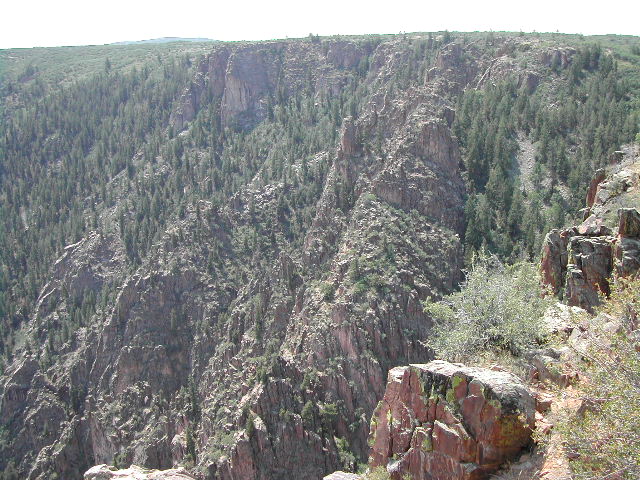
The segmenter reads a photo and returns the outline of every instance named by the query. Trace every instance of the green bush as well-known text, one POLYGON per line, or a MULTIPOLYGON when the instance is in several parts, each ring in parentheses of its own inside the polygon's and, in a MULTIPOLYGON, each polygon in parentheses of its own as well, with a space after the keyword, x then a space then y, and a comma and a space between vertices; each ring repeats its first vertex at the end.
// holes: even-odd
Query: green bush
POLYGON ((336 289, 333 283, 329 282, 325 282, 321 284, 320 289, 322 294, 325 301, 330 302, 334 300, 335 298, 335 293, 336 289))
POLYGON ((307 401, 304 406, 301 412, 301 417, 306 428, 312 428, 314 424, 314 407, 313 402, 307 401))
POLYGON ((349 470, 353 470, 357 465, 357 460, 354 454, 351 452, 349 443, 346 438, 342 438, 338 437, 336 440, 336 445, 338 452, 340 462, 345 469, 349 470))
POLYGON ((246 434, 248 438, 252 437, 255 431, 255 425, 254 414, 251 412, 249 412, 246 419, 245 428, 246 434))
MULTIPOLYGON (((386 468, 382 466, 378 466, 373 469, 367 473, 363 475, 363 480, 390 480, 391 477, 386 468)), ((402 480, 411 480, 411 477, 409 473, 406 473, 402 476, 402 480)))
POLYGON ((529 263, 520 263, 510 266, 505 266, 495 257, 482 256, 475 259, 460 290, 435 303, 429 301, 425 303, 425 310, 434 320, 433 335, 428 341, 438 357, 461 361, 485 351, 506 352, 518 356, 541 341, 544 335, 543 320, 544 313, 553 301, 551 297, 543 295, 536 266, 529 263))

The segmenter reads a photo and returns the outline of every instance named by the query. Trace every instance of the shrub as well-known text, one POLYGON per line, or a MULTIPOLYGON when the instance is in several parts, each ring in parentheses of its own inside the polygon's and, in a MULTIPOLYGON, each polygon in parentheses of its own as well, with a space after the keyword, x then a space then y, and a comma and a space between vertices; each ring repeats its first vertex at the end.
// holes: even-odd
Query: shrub
POLYGON ((251 412, 249 412, 246 419, 245 428, 246 434, 248 438, 252 437, 255 431, 255 425, 254 414, 251 412))
MULTIPOLYGON (((364 475, 363 478, 365 480, 390 480, 391 477, 386 468, 382 466, 378 466, 373 469, 364 475)), ((402 480, 411 480, 411 477, 409 473, 405 473, 402 477, 402 480)))
POLYGON ((578 415, 562 415, 558 427, 563 435, 567 449, 575 459, 570 463, 576 480, 617 479, 640 479, 640 390, 640 354, 637 350, 638 344, 630 333, 636 326, 640 303, 640 279, 614 290, 610 299, 601 309, 622 320, 623 330, 613 336, 592 323, 591 328, 593 336, 592 347, 585 356, 587 360, 586 373, 590 381, 583 382, 584 394, 587 399, 585 411, 578 415))
POLYGON ((303 421, 306 428, 312 428, 314 423, 314 406, 311 401, 307 401, 304 406, 301 412, 301 417, 303 421))
POLYGON ((333 283, 329 282, 323 282, 321 285, 320 289, 322 294, 325 301, 330 302, 334 300, 335 296, 335 291, 336 289, 333 283))
POLYGON ((455 360, 463 360, 484 351, 506 352, 518 356, 541 341, 544 335, 543 318, 545 312, 554 300, 549 296, 543 296, 537 269, 533 264, 523 262, 510 266, 505 266, 495 257, 482 256, 475 259, 460 290, 435 303, 428 301, 425 305, 425 310, 434 320, 433 335, 428 342, 439 357, 455 360))
POLYGON ((320 414, 324 430, 328 432, 334 431, 333 430, 334 425, 339 416, 338 406, 334 403, 327 403, 322 406, 320 410, 320 414))
POLYGON ((357 460, 354 454, 351 452, 349 442, 344 438, 337 437, 336 440, 336 445, 340 461, 343 467, 347 468, 349 470, 353 470, 357 464, 357 460))

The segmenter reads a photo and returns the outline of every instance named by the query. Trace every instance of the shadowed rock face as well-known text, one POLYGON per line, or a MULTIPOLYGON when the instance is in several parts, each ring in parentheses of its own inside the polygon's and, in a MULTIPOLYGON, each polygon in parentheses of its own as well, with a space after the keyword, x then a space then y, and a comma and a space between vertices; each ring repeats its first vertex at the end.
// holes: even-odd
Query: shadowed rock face
POLYGON ((544 284, 550 287, 555 295, 559 294, 563 288, 566 274, 566 268, 568 261, 567 247, 568 243, 568 232, 555 229, 546 235, 543 245, 541 265, 542 280, 544 284))
POLYGON ((427 364, 393 368, 389 373, 386 391, 372 418, 370 438, 371 448, 370 467, 386 466, 393 479, 399 480, 406 474, 417 480, 462 480, 486 478, 502 464, 516 456, 528 444, 535 421, 535 399, 521 381, 511 374, 438 361, 427 364))
POLYGON ((637 271, 636 240, 621 235, 615 236, 608 235, 611 231, 602 225, 594 226, 595 222, 592 215, 582 225, 562 231, 554 230, 547 234, 543 246, 541 268, 543 282, 551 288, 555 295, 561 294, 569 305, 584 308, 590 311, 599 304, 601 295, 609 295, 611 278, 614 267, 615 256, 621 258, 616 264, 616 270, 624 275, 629 275, 637 271))
POLYGON ((594 204, 598 190, 599 185, 605 180, 606 176, 606 171, 603 169, 599 169, 595 174, 590 183, 587 194, 586 204, 588 208, 591 208, 594 204))

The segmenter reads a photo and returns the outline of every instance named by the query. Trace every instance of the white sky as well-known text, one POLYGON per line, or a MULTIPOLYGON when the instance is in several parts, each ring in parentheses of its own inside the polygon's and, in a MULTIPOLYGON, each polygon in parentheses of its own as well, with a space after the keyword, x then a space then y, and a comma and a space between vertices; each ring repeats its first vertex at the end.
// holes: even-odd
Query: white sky
POLYGON ((323 35, 452 30, 463 31, 501 30, 599 34, 611 33, 640 35, 640 0, 582 0, 526 0, 522 2, 499 0, 368 0, 275 0, 271 1, 243 0, 196 1, 192 0, 1 0, 0 5, 0 48, 100 44, 129 40, 138 40, 170 36, 177 37, 203 37, 221 40, 251 40, 306 36, 310 33, 323 35))

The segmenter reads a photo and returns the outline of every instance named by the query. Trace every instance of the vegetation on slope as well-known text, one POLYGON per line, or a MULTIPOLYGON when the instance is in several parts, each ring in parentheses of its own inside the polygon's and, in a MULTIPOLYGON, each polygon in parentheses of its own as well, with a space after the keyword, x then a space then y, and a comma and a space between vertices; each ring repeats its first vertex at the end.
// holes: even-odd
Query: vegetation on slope
POLYGON ((545 232, 566 224, 566 212, 576 211, 582 207, 585 189, 594 171, 607 163, 608 154, 622 144, 633 140, 639 129, 638 84, 620 71, 614 58, 604 53, 601 44, 588 44, 579 47, 569 68, 563 72, 557 64, 551 66, 551 81, 530 94, 524 86, 518 89, 514 79, 480 90, 469 89, 459 99, 454 129, 465 149, 465 163, 470 193, 465 212, 467 224, 465 239, 467 246, 476 251, 483 246, 503 258, 514 260, 523 255, 530 259, 538 255, 545 232), (518 131, 528 135, 536 145, 536 154, 530 178, 531 188, 523 188, 515 159, 519 150, 518 131))
MULTIPOLYGON (((580 409, 572 408, 569 403, 562 409, 556 409, 553 417, 562 440, 561 444, 546 445, 548 440, 544 433, 537 433, 537 440, 542 446, 541 451, 557 459, 567 456, 574 480, 637 479, 640 475, 640 352, 638 315, 640 307, 640 279, 618 279, 611 297, 606 299, 594 317, 584 313, 574 326, 586 340, 582 340, 584 346, 569 342, 572 367, 579 371, 579 381, 573 383, 571 396, 580 398, 580 409), (562 448, 562 451, 550 451, 549 448, 562 448)), ((526 372, 530 366, 525 354, 547 345, 567 350, 567 340, 561 335, 551 336, 543 317, 552 300, 542 297, 537 271, 529 263, 504 267, 494 259, 483 258, 475 263, 460 291, 436 303, 428 303, 426 307, 436 320, 433 337, 430 342, 439 357, 469 363, 498 362, 517 373, 526 372)), ((552 388, 559 403, 564 394, 557 386, 552 388)))
POLYGON ((524 352, 541 344, 547 334, 544 327, 543 316, 553 301, 551 297, 542 295, 537 266, 523 261, 506 267, 495 257, 480 256, 475 258, 460 291, 447 296, 437 303, 427 302, 424 309, 434 318, 433 336, 428 341, 438 357, 453 361, 470 362, 481 353, 507 354, 517 357, 522 356, 524 352))
MULTIPOLYGON (((294 244, 301 242, 331 158, 313 159, 313 154, 336 142, 336 131, 344 115, 357 115, 366 94, 357 75, 339 98, 322 100, 318 108, 310 90, 304 90, 291 99, 282 91, 269 104, 269 119, 249 133, 224 130, 216 119, 218 106, 212 102, 197 118, 187 139, 173 137, 167 126, 172 103, 192 77, 197 55, 211 44, 164 44, 3 51, 4 72, 0 178, 2 204, 0 246, 0 353, 10 355, 15 342, 10 335, 26 318, 52 262, 67 244, 74 243, 116 209, 117 224, 132 265, 140 265, 170 217, 182 216, 186 206, 201 198, 224 203, 259 171, 257 187, 277 180, 285 183, 278 200, 278 218, 285 227, 285 237, 294 244)), ((554 64, 550 74, 558 79, 530 94, 511 80, 461 94, 454 128, 464 148, 469 194, 465 213, 467 254, 484 247, 506 259, 536 256, 545 231, 565 223, 565 211, 581 201, 584 186, 591 174, 619 144, 632 138, 638 130, 637 101, 639 57, 633 43, 614 44, 614 57, 605 53, 609 47, 588 43, 576 37, 558 37, 580 46, 568 71, 554 64), (521 191, 514 165, 519 131, 529 133, 537 145, 532 191, 521 191)), ((432 61, 439 43, 415 41, 415 60, 394 80, 401 89, 415 84, 432 61)), ((489 52, 495 47, 495 36, 448 34, 446 41, 476 42, 489 52)), ((272 234, 253 225, 247 228, 264 237, 272 234)), ((553 45, 558 39, 552 35, 544 40, 553 45)))
POLYGON ((581 353, 586 381, 581 382, 578 386, 583 397, 583 407, 576 415, 566 414, 561 418, 560 429, 565 439, 567 451, 572 459, 571 466, 576 480, 596 480, 613 478, 629 480, 640 478, 640 368, 640 344, 638 334, 638 315, 640 311, 640 278, 630 281, 619 280, 609 300, 602 305, 599 315, 606 320, 615 319, 621 325, 616 331, 602 330, 603 322, 590 324, 590 345, 587 351, 581 353))
MULTIPOLYGON (((120 280, 80 299, 68 297, 53 322, 27 332, 24 326, 57 258, 71 245, 93 232, 123 243, 127 259, 122 278, 144 266, 177 272, 188 256, 207 271, 204 283, 220 290, 220 309, 207 318, 189 319, 181 306, 171 311, 171 331, 226 339, 214 348, 232 356, 243 347, 251 352, 247 365, 256 385, 268 383, 284 335, 272 320, 279 293, 270 298, 262 286, 281 253, 299 256, 334 161, 339 128, 345 116, 358 117, 371 98, 376 79, 369 75, 374 51, 385 38, 354 38, 367 52, 335 96, 318 95, 311 82, 293 93, 280 88, 265 99, 266 119, 249 129, 225 128, 220 121, 220 101, 204 94, 198 114, 183 133, 170 127, 170 114, 185 88, 191 85, 206 45, 97 47, 1 52, 4 60, 16 55, 16 62, 4 62, 0 148, 0 368, 23 352, 36 351, 44 371, 61 364, 76 345, 77 332, 96 327, 112 311, 120 280), (232 222, 222 223, 220 213, 231 206, 237 214, 232 222), (251 285, 251 294, 236 296, 245 285, 251 285), (76 53, 92 57, 86 62, 77 62, 76 53)), ((550 48, 578 47, 571 68, 552 63, 534 94, 508 79, 470 89, 450 101, 458 104, 454 129, 463 148, 468 196, 465 212, 467 259, 483 247, 506 261, 536 257, 543 232, 566 221, 565 209, 582 201, 586 180, 614 148, 637 133, 639 53, 631 48, 638 40, 601 39, 601 48, 586 39, 550 35, 534 38, 550 48), (531 188, 523 188, 516 162, 522 134, 536 145, 531 188)), ((412 262, 435 272, 445 258, 422 238, 446 237, 457 242, 453 233, 444 229, 427 237, 419 228, 432 229, 423 215, 394 208, 369 194, 358 199, 355 186, 340 178, 333 185, 337 214, 354 223, 353 255, 342 284, 325 266, 304 272, 310 291, 319 285, 325 306, 331 305, 342 285, 356 305, 353 318, 363 319, 372 305, 395 308, 388 280, 412 262)), ((476 48, 480 55, 493 56, 500 43, 494 34, 445 34, 386 38, 408 58, 387 82, 389 95, 419 87, 441 51, 453 42, 476 48)), ((474 331, 491 326, 477 344, 466 345, 470 353, 489 347, 519 353, 525 346, 512 330, 521 325, 535 336, 535 329, 516 308, 509 335, 497 331, 495 317, 489 324, 465 325, 474 331)), ((193 421, 188 447, 190 458, 221 457, 234 435, 219 430, 210 443, 211 452, 195 451, 199 415, 185 415, 193 421)), ((383 162, 387 139, 382 131, 378 137, 361 139, 369 155, 362 162, 383 162)), ((518 277, 527 288, 534 283, 530 266, 498 267, 498 274, 518 277)), ((69 416, 81 409, 84 392, 69 394, 69 416)), ((332 443, 338 417, 316 429, 332 443)), ((469 277, 480 286, 497 291, 489 265, 487 279, 469 277)), ((528 49, 509 53, 517 62, 527 63, 528 49)), ((209 416, 221 425, 228 414, 221 408, 209 416)), ((420 287, 438 291, 436 273, 420 287)), ((345 463, 354 461, 348 446, 340 444, 345 463)), ((197 396, 185 387, 177 405, 197 396)), ((526 288, 513 293, 523 302, 532 299, 526 288)), ((322 411, 341 412, 332 399, 322 411)), ((444 320, 456 317, 456 307, 451 306, 444 320)), ((446 323, 461 338, 466 332, 446 323)), ((327 373, 339 363, 330 357, 327 373)), ((291 277, 293 292, 301 278, 291 277)), ((496 296, 486 301, 503 302, 505 298, 496 296)), ((413 341, 416 333, 403 331, 413 341)))

